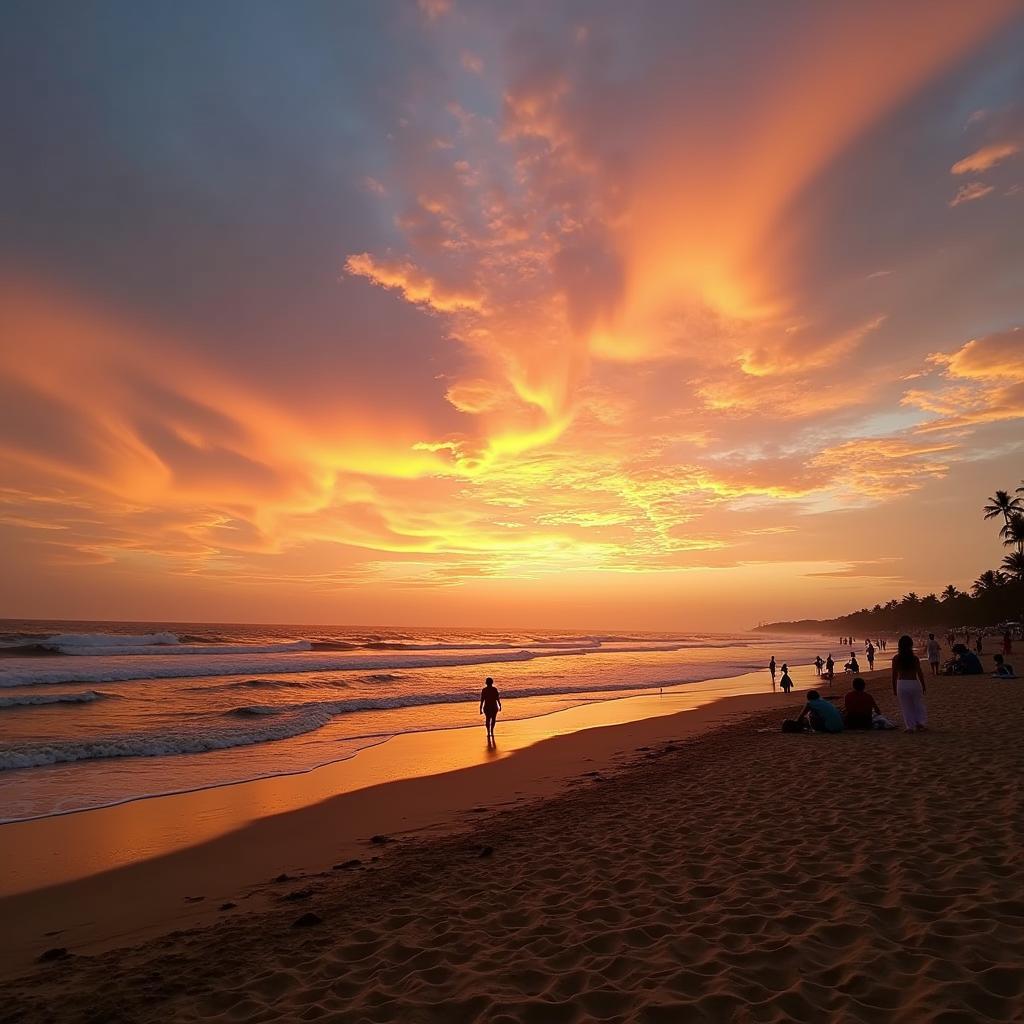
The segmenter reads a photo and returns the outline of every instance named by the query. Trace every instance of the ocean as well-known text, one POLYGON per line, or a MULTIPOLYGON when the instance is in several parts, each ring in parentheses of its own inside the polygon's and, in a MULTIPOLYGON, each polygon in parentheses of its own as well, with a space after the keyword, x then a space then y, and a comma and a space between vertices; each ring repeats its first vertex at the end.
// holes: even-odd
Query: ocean
POLYGON ((409 629, 174 623, 0 621, 0 821, 9 822, 276 775, 302 772, 359 755, 359 751, 404 732, 479 727, 478 700, 485 676, 493 676, 505 706, 500 721, 545 715, 582 703, 619 699, 656 689, 741 675, 765 667, 770 656, 803 665, 823 650, 820 638, 747 634, 409 629))

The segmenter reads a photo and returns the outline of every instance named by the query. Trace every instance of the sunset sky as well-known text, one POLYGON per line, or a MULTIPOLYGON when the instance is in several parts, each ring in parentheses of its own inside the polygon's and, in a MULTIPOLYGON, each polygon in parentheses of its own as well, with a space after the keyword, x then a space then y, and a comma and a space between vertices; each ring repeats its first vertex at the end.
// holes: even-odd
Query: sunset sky
POLYGON ((1024 478, 1024 7, 1020 2, 473 2, 6 3, 0 16, 0 82, 5 100, 0 168, 0 616, 390 624, 730 629, 772 619, 836 614, 907 592, 966 585, 1002 558, 994 528, 979 516, 987 494, 1024 478))

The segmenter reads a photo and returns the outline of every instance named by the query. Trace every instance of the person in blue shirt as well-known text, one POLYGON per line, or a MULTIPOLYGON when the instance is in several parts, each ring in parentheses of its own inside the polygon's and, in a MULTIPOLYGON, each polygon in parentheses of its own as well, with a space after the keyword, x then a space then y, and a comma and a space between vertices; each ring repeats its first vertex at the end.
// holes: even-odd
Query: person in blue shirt
POLYGON ((802 725, 805 721, 809 721, 812 730, 816 732, 838 733, 843 731, 844 725, 841 711, 830 702, 823 700, 817 690, 810 690, 807 695, 807 701, 797 721, 802 725))

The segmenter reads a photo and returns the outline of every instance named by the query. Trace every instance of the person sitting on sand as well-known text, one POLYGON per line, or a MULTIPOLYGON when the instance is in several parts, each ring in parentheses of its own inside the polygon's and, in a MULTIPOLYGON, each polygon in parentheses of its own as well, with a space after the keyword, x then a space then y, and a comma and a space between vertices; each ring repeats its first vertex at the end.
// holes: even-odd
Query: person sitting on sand
POLYGON ((994 678, 1009 679, 1013 679, 1017 678, 1013 666, 1005 661, 1004 657, 1000 654, 994 655, 995 669, 993 676, 994 678))
POLYGON ((780 681, 780 687, 787 696, 790 692, 793 686, 793 683, 788 671, 788 666, 783 664, 782 669, 782 673, 780 681))
POLYGON ((480 713, 485 716, 485 723, 488 739, 493 740, 496 715, 502 708, 499 694, 491 677, 486 677, 485 686, 481 692, 480 713))
POLYGON ((897 653, 892 660, 892 687, 894 696, 898 698, 906 732, 924 731, 927 724, 927 710, 925 702, 926 687, 920 661, 914 653, 913 639, 908 635, 902 635, 898 641, 897 653))
POLYGON ((873 696, 866 692, 864 678, 857 676, 852 683, 853 689, 847 693, 844 699, 844 708, 845 726, 849 729, 873 729, 873 714, 882 714, 873 696))
POLYGON ((849 662, 844 667, 845 671, 851 672, 855 675, 859 673, 860 668, 854 652, 851 652, 851 657, 849 662))
POLYGON ((842 714, 831 702, 824 700, 816 690, 810 690, 807 695, 807 701, 796 722, 801 725, 807 720, 810 724, 812 731, 830 733, 841 733, 844 727, 842 714))
POLYGON ((954 656, 952 667, 952 674, 959 675, 978 675, 983 674, 983 666, 975 653, 971 651, 963 643, 957 643, 952 648, 954 656))

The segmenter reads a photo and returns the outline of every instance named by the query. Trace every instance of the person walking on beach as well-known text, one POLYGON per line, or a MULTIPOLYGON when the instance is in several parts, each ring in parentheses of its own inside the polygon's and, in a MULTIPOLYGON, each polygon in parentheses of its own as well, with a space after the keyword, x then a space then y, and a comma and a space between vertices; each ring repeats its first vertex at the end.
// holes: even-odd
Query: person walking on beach
POLYGON ((486 677, 485 685, 481 693, 480 708, 480 713, 485 716, 485 723, 488 741, 493 741, 497 713, 502 709, 499 693, 495 687, 492 677, 486 677))
POLYGON ((819 655, 817 655, 814 663, 816 669, 816 673, 818 677, 822 677, 822 671, 825 663, 824 662, 819 655))
POLYGON ((830 652, 825 662, 825 670, 827 679, 830 684, 832 684, 834 677, 834 661, 830 652))
POLYGON ((1004 631, 1003 640, 1003 653, 1004 657, 1009 657, 1012 653, 1012 638, 1010 630, 1008 629, 1004 631))
POLYGON ((892 661, 892 690, 899 702, 906 733, 924 731, 927 725, 927 711, 925 701, 926 688, 920 660, 914 653, 912 637, 904 635, 899 638, 897 652, 892 661))
POLYGON ((869 667, 869 671, 873 671, 874 667, 875 652, 875 648, 869 639, 866 648, 866 654, 869 667))
POLYGON ((776 689, 776 661, 774 655, 772 655, 768 666, 771 677, 773 693, 776 689))
POLYGON ((940 646, 939 642, 935 637, 934 633, 930 633, 926 646, 926 652, 931 671, 932 676, 938 676, 940 663, 940 646))

